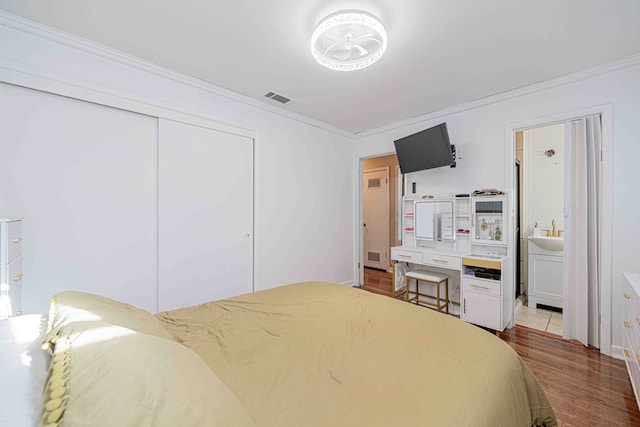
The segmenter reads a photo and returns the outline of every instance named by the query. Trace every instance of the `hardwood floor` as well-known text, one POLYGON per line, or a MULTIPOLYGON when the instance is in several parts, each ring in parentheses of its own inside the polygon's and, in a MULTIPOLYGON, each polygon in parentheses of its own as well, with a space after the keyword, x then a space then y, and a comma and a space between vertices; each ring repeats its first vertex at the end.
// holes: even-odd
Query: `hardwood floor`
MULTIPOLYGON (((628 377, 624 362, 601 354, 596 350, 517 327, 497 334, 513 348, 528 365, 544 390, 557 416, 560 427, 605 426, 640 426, 640 415, 628 377)), ((365 282, 362 289, 389 296, 392 288, 391 274, 378 270, 365 268, 365 282)))
POLYGON ((640 426, 640 415, 627 374, 624 362, 601 354, 597 350, 584 347, 580 345, 542 335, 519 328, 512 328, 498 335, 513 348, 528 365, 544 390, 555 412, 561 427, 582 426, 640 426))
MULTIPOLYGON (((385 271, 372 268, 368 268, 364 267, 364 283, 362 288, 368 291, 392 297, 392 274, 385 271)), ((404 299, 403 295, 398 299, 404 299)))

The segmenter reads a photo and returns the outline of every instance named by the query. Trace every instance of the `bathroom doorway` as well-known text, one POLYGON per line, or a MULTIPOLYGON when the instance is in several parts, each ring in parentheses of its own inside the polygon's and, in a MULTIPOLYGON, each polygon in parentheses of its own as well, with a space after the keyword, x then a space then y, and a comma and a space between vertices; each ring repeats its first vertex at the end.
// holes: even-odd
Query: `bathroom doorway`
POLYGON ((565 122, 521 130, 516 133, 516 199, 517 207, 516 230, 517 235, 516 248, 516 292, 516 313, 515 320, 517 325, 555 335, 562 336, 563 286, 563 262, 562 237, 564 226, 564 166, 565 122), (554 243, 553 247, 546 242, 554 243))
MULTIPOLYGON (((610 229, 612 223, 611 166, 613 133, 612 128, 612 106, 607 104, 506 125, 508 146, 507 187, 514 193, 518 192, 515 166, 518 134, 522 131, 547 128, 556 125, 563 127, 565 137, 563 162, 556 161, 564 166, 563 203, 561 219, 551 218, 551 223, 538 221, 538 228, 533 217, 521 221, 521 236, 516 236, 514 228, 512 244, 515 249, 517 237, 522 237, 521 246, 524 254, 526 239, 527 262, 531 253, 530 246, 532 241, 537 242, 539 247, 548 251, 562 252, 562 303, 563 316, 562 338, 579 340, 582 344, 599 348, 603 354, 611 355, 612 294, 611 281, 612 243, 610 229)), ((532 270, 542 274, 540 282, 546 282, 544 274, 558 275, 559 265, 555 270, 534 265, 526 265, 528 271, 521 274, 529 283, 532 270)), ((550 146, 536 151, 540 161, 543 156, 553 163, 559 152, 550 146)), ((550 200, 552 183, 543 188, 544 197, 550 200)), ((518 315, 514 311, 515 325, 521 323, 518 315)), ((525 179, 528 173, 523 169, 521 176, 525 179)), ((521 192, 526 203, 527 191, 521 192)), ((527 282, 528 299, 532 296, 527 282)), ((536 309, 541 308, 538 299, 536 309)), ((523 216, 528 213, 524 207, 523 216)), ((550 263, 554 259, 544 259, 550 263)), ((528 184, 523 182, 525 190, 528 184)))

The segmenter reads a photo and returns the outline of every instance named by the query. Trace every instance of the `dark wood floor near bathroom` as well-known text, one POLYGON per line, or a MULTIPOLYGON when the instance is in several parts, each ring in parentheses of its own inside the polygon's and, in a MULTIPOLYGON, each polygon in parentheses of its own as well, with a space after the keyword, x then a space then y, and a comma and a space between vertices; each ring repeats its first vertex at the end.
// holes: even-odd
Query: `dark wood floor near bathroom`
MULTIPOLYGON (((640 426, 640 415, 627 374, 624 362, 601 354, 596 350, 520 328, 512 328, 498 335, 513 348, 528 365, 540 383, 552 405, 558 419, 560 427, 607 426, 640 426)), ((391 297, 392 282, 390 273, 365 267, 365 276, 363 289, 391 297)))

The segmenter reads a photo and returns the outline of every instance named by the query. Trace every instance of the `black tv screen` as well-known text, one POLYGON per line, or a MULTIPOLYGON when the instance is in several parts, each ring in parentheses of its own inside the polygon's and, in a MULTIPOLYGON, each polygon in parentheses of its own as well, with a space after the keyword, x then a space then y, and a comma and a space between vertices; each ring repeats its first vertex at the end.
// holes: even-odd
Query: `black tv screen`
POLYGON ((450 142, 446 123, 441 124, 394 141, 396 151, 401 171, 403 174, 450 165, 453 164, 453 160, 450 142))

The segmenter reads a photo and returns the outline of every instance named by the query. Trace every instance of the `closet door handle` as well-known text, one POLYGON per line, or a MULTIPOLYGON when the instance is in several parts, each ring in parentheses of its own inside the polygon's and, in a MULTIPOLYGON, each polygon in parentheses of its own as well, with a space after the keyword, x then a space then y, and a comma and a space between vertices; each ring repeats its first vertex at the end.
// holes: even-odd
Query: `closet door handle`
POLYGON ((13 240, 12 238, 12 243, 18 243, 23 239, 21 238, 14 238, 13 240))
POLYGON ((14 282, 15 281, 20 281, 23 275, 22 274, 18 274, 12 278, 14 282))

